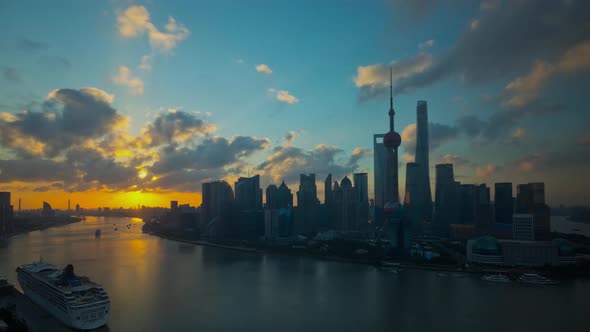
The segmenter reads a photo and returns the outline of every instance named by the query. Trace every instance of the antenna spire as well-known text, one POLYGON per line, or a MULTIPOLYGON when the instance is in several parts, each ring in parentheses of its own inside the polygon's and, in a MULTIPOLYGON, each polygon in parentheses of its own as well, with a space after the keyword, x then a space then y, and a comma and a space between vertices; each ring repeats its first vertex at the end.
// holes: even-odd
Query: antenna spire
POLYGON ((392 68, 390 65, 390 109, 393 109, 393 105, 392 88, 392 68))

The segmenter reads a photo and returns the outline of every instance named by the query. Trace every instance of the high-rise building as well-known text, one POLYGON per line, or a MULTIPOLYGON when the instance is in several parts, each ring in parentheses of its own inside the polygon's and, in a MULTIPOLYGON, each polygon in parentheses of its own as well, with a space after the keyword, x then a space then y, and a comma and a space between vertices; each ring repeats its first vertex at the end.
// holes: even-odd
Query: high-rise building
POLYGON ((47 202, 43 201, 42 216, 42 217, 46 218, 50 218, 55 216, 55 213, 51 205, 47 202))
POLYGON ((265 208, 273 210, 273 209, 277 209, 278 188, 276 185, 272 184, 266 187, 266 199, 265 208))
POLYGON ((322 217, 323 220, 320 220, 320 225, 329 227, 333 226, 334 220, 334 194, 332 186, 332 174, 330 173, 326 178, 324 182, 324 205, 322 217))
POLYGON ((410 162, 406 164, 406 182, 404 200, 404 206, 406 210, 406 216, 410 221, 415 232, 420 232, 422 223, 423 221, 420 200, 420 182, 419 178, 421 169, 417 163, 410 162))
POLYGON ((237 206, 241 211, 248 210, 260 210, 262 207, 262 190, 260 187, 260 178, 259 174, 249 178, 245 177, 240 177, 234 185, 235 199, 237 206))
POLYGON ((374 203, 376 207, 381 208, 385 205, 385 168, 387 155, 387 151, 383 143, 383 138, 386 134, 374 134, 373 137, 374 149, 373 147, 374 163, 374 203))
POLYGON ((317 197, 317 189, 315 179, 315 174, 304 175, 306 174, 300 174, 300 179, 299 190, 297 193, 297 231, 300 233, 304 233, 315 232, 317 225, 317 220, 319 204, 319 201, 317 197))
POLYGON ((512 224, 512 216, 514 208, 514 203, 512 193, 512 183, 496 183, 495 186, 494 205, 495 203, 495 215, 496 223, 507 224, 512 224))
POLYGON ((281 184, 278 188, 277 195, 277 208, 292 208, 293 206, 293 195, 291 191, 287 186, 283 180, 281 184))
POLYGON ((202 183, 202 221, 206 224, 222 214, 223 211, 232 207, 234 196, 231 186, 225 181, 213 181, 215 182, 202 183))
POLYGON ((483 184, 481 184, 476 187, 476 210, 475 223, 476 233, 480 235, 486 235, 491 233, 493 226, 494 222, 493 213, 493 208, 490 201, 490 188, 483 184))
POLYGON ((359 200, 359 193, 357 189, 353 187, 352 183, 346 175, 340 182, 340 186, 334 189, 334 199, 335 215, 334 222, 335 220, 334 229, 342 231, 359 231, 358 215, 360 203, 359 200))
POLYGON ((170 208, 173 212, 174 211, 178 209, 178 201, 174 200, 170 201, 170 208))
POLYGON ((442 235, 448 235, 450 230, 450 224, 457 223, 459 205, 457 183, 454 181, 453 164, 436 164, 435 203, 435 214, 434 225, 438 233, 442 235))
POLYGON ((550 208, 545 203, 545 196, 544 183, 530 183, 526 184, 520 184, 517 186, 516 213, 525 214, 532 214, 534 217, 534 224, 535 240, 546 240, 550 239, 550 208))
POLYGON ((13 214, 13 208, 10 203, 11 201, 11 192, 0 192, 0 235, 8 234, 12 232, 13 214))
POLYGON ((432 217, 432 198, 429 171, 429 142, 428 123, 427 102, 422 100, 417 102, 417 116, 416 139, 416 144, 415 161, 418 165, 419 169, 419 173, 416 180, 418 186, 416 194, 415 201, 418 205, 418 211, 420 212, 419 219, 422 221, 431 221, 432 217))
POLYGON ((477 196, 477 187, 472 184, 463 184, 459 186, 460 192, 460 198, 459 196, 460 204, 460 216, 459 223, 464 224, 474 225, 476 217, 476 210, 478 205, 477 196))
POLYGON ((513 214, 513 239, 516 240, 535 241, 534 232, 534 216, 531 214, 513 214))
POLYGON ((368 186, 368 173, 354 173, 353 176, 354 187, 357 191, 359 204, 357 220, 358 220, 358 229, 363 233, 367 231, 369 216, 369 209, 368 186))

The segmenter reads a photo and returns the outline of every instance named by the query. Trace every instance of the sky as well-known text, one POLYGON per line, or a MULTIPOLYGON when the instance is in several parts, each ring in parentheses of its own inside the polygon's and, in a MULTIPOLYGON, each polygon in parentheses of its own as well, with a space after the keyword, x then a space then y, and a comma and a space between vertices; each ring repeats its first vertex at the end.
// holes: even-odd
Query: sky
POLYGON ((485 183, 493 187, 494 182, 546 182, 546 201, 551 205, 590 204, 590 110, 590 2, 583 0, 454 1, 450 0, 334 1, 151 1, 0 1, 0 191, 11 191, 14 206, 21 197, 23 208, 40 208, 44 199, 57 208, 66 208, 68 199, 85 207, 167 206, 172 199, 198 206, 201 201, 201 183, 221 179, 233 184, 238 177, 260 174, 262 188, 285 181, 295 194, 300 173, 316 173, 319 199, 323 201, 323 181, 329 172, 338 180, 355 172, 368 172, 370 197, 373 185, 372 134, 388 132, 389 70, 393 71, 393 86, 396 129, 404 139, 399 150, 400 192, 403 198, 406 163, 414 161, 417 100, 428 101, 431 183, 435 186, 435 163, 453 163, 456 180, 465 183, 485 183))

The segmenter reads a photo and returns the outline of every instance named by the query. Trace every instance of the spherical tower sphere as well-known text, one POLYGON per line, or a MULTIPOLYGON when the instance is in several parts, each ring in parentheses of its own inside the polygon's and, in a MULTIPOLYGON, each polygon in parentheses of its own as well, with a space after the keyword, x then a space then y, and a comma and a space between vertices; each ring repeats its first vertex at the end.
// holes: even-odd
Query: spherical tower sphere
POLYGON ((394 131, 390 131, 384 136, 383 140, 383 144, 388 148, 397 148, 400 146, 401 142, 401 138, 400 134, 394 131))

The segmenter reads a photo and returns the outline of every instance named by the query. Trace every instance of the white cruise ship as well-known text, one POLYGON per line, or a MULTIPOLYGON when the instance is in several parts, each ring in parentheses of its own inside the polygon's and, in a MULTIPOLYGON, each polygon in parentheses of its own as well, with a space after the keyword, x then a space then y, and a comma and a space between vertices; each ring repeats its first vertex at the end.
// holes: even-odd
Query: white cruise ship
POLYGON ((110 308, 110 299, 102 286, 91 281, 87 277, 75 276, 72 264, 62 270, 53 265, 42 262, 20 265, 16 270, 19 283, 25 295, 42 307, 63 323, 72 328, 83 330, 95 329, 106 324, 108 320, 110 308))
POLYGON ((519 282, 531 284, 537 284, 544 285, 557 284, 560 282, 545 277, 538 274, 530 273, 523 273, 518 279, 519 282))

